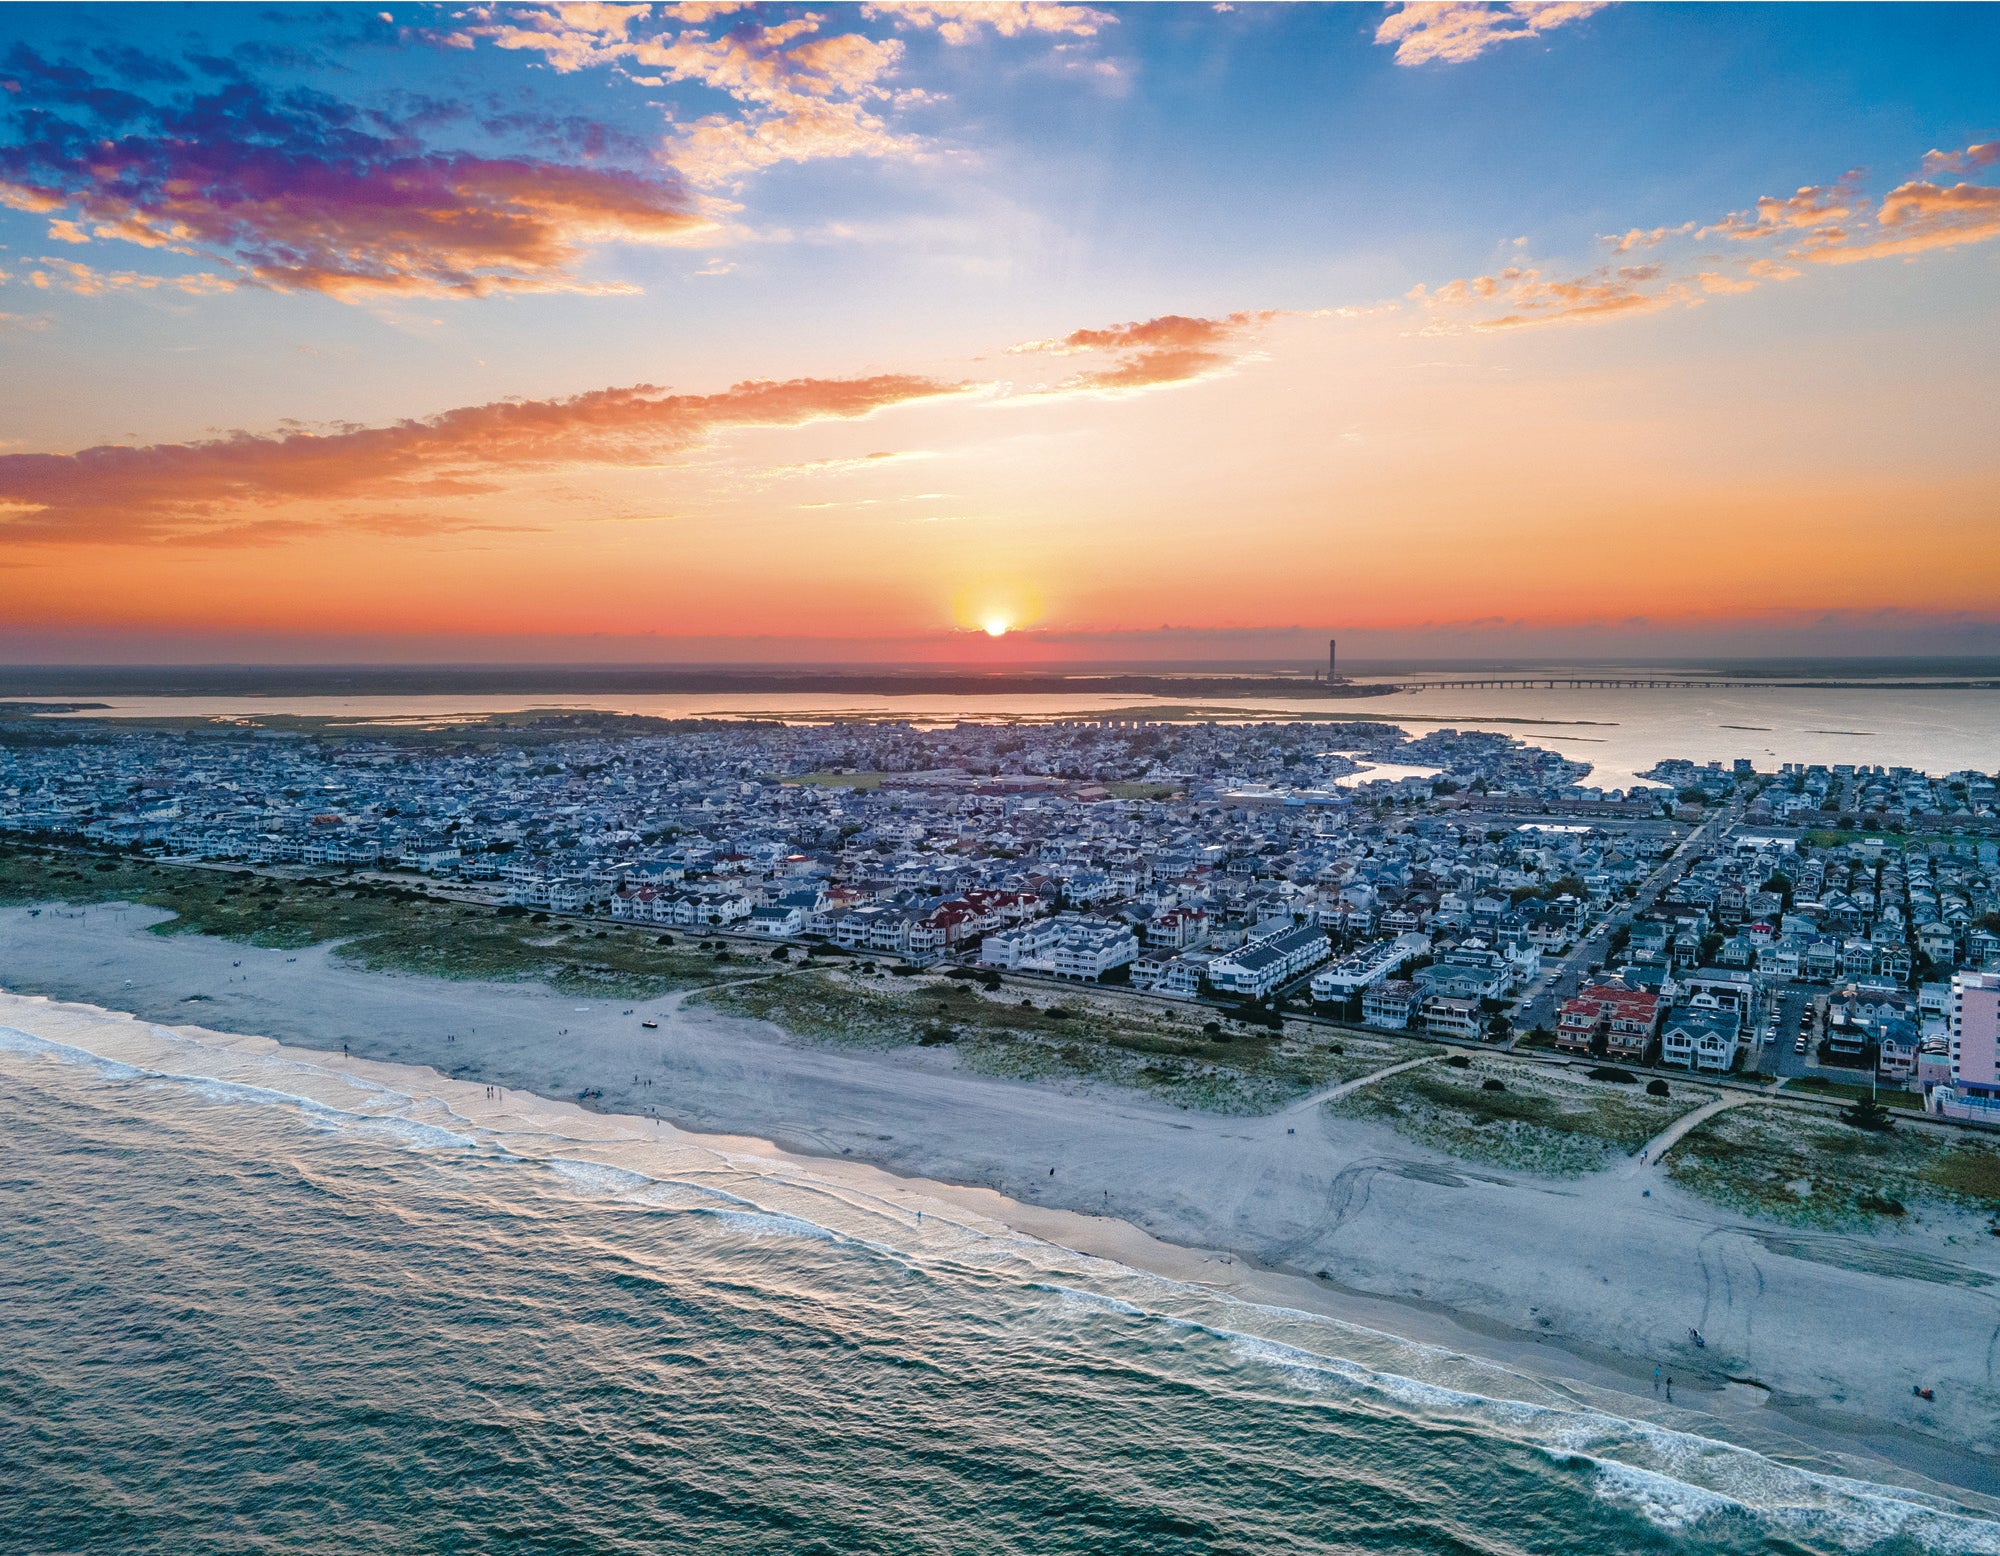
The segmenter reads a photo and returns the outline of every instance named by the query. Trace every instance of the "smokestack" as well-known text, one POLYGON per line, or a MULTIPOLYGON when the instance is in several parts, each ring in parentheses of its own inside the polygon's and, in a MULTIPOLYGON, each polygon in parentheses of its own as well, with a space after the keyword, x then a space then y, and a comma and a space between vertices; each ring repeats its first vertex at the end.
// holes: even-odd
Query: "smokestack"
POLYGON ((1328 678, 1329 682, 1337 680, 1337 639, 1330 638, 1328 654, 1328 678))

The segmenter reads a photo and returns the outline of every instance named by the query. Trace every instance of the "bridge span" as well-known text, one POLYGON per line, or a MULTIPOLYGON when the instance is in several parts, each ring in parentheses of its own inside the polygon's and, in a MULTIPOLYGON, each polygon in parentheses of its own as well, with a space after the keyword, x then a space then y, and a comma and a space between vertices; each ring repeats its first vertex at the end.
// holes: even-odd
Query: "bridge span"
POLYGON ((1493 688, 1530 689, 1591 688, 1613 689, 1714 689, 1771 686, 1771 682, 1742 679, 1663 677, 1615 677, 1597 676, 1579 677, 1511 676, 1408 682, 1399 684, 1398 690, 1410 693, 1433 691, 1493 688))

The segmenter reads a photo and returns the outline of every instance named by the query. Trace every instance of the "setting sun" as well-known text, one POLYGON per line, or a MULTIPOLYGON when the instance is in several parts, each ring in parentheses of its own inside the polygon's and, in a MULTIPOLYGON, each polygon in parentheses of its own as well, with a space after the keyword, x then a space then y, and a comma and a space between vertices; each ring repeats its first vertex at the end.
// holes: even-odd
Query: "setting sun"
POLYGON ((998 617, 992 617, 983 622, 983 630, 990 637, 997 638, 1004 636, 1009 629, 1010 624, 1006 619, 998 617))

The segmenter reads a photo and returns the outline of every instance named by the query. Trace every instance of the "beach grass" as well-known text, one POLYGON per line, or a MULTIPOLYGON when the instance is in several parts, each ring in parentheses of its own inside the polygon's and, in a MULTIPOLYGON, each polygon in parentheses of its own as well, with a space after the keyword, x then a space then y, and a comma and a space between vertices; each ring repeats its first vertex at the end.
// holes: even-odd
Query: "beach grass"
POLYGON ((502 915, 491 908, 431 897, 410 888, 338 878, 292 877, 17 848, 0 851, 0 904, 130 902, 160 908, 175 916, 150 927, 160 935, 199 934, 269 949, 298 950, 338 941, 339 955, 372 970, 414 973, 464 980, 541 981, 564 992, 641 999, 742 976, 754 952, 719 961, 678 935, 665 947, 656 931, 502 915))
POLYGON ((698 996, 699 1003, 727 1014, 770 1021, 799 1039, 867 1048, 952 1047, 960 1064, 978 1073, 1041 1082, 1106 1084, 1140 1090, 1181 1106, 1253 1115, 1424 1051, 1417 1043, 1377 1034, 1336 1034, 1295 1026, 1282 1034, 1221 1020, 1207 1008, 1169 1009, 1087 993, 1006 985, 996 992, 935 973, 906 978, 865 973, 857 966, 803 971, 788 977, 713 989, 698 996))
POLYGON ((1678 1184, 1718 1204, 1802 1226, 1859 1227, 1921 1213, 1926 1208, 2000 1212, 2000 1148, 1955 1133, 1906 1127, 1880 1132, 1853 1127, 1832 1114, 1754 1104, 1721 1113, 1689 1132, 1668 1160, 1669 1176, 1678 1184))
POLYGON ((1579 1177, 1632 1153, 1679 1116, 1714 1094, 1692 1086, 1678 1084, 1668 1098, 1651 1097, 1639 1087, 1592 1081, 1575 1074, 1488 1055, 1467 1055, 1467 1066, 1428 1065, 1354 1092, 1328 1106, 1336 1114, 1387 1123, 1408 1137, 1455 1156, 1562 1177, 1579 1177))

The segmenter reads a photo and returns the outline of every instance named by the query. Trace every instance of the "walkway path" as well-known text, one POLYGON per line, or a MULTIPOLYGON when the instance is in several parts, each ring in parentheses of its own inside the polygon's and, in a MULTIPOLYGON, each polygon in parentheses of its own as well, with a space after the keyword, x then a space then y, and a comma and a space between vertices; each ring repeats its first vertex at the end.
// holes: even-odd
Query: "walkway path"
POLYGON ((1782 1079, 1759 1092, 1729 1091, 1679 1117, 1663 1131, 1647 1142, 1635 1156, 1627 1170, 1627 1176, 1635 1175, 1644 1168, 1657 1168, 1664 1154, 1693 1129, 1721 1112, 1756 1101, 1765 1096, 1775 1094, 1784 1083, 1782 1079))
POLYGON ((1312 1111, 1324 1103, 1340 1099, 1364 1087, 1444 1057, 1442 1053, 1420 1056, 1350 1080, 1313 1094, 1279 1111, 1281 1116, 1295 1115, 1312 1111))

